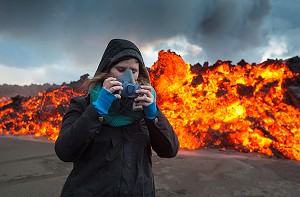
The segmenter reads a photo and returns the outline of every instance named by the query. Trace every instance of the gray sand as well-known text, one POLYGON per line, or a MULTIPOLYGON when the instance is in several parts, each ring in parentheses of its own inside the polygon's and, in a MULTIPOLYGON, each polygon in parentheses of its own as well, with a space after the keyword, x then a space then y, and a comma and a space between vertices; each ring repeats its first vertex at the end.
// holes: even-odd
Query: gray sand
MULTIPOLYGON (((230 151, 222 151, 211 149, 202 149, 194 151, 181 150, 177 157, 172 159, 162 159, 154 155, 153 158, 153 168, 157 192, 157 197, 175 197, 179 196, 192 197, 196 196, 213 197, 221 196, 228 197, 256 197, 260 196, 285 197, 293 197, 300 196, 300 161, 271 158, 262 155, 251 153, 238 153, 230 151)), ((56 156, 54 152, 54 143, 19 139, 7 137, 0 137, 0 197, 52 197, 59 196, 60 191, 67 176, 71 169, 72 164, 61 162, 56 156)))

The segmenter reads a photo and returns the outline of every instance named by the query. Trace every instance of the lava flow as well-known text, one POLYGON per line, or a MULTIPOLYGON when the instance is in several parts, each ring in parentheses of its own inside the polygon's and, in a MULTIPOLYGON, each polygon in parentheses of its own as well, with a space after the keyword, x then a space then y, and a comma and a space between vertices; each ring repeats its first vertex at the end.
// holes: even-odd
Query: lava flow
MULTIPOLYGON (((242 61, 238 65, 233 65, 229 62, 218 61, 212 66, 202 66, 198 64, 192 66, 184 62, 180 56, 170 51, 160 51, 158 60, 149 70, 150 80, 157 93, 157 104, 169 120, 178 136, 181 148, 190 149, 197 149, 201 147, 214 147, 232 149, 237 151, 262 153, 271 156, 300 160, 300 109, 285 102, 286 88, 286 80, 298 76, 289 70, 284 61, 280 60, 269 60, 260 64, 251 65, 242 61)), ((71 97, 82 95, 82 92, 74 91, 71 86, 67 85, 32 98, 15 97, 10 100, 0 99, 0 134, 11 135, 20 135, 31 134, 35 136, 47 136, 51 141, 57 138, 62 119, 71 97)))
POLYGON ((214 65, 210 67, 192 67, 184 62, 180 57, 174 53, 161 51, 157 62, 151 67, 150 72, 151 81, 157 92, 158 105, 163 112, 168 118, 178 135, 181 148, 192 149, 196 149, 200 147, 212 147, 229 148, 246 152, 256 152, 263 153, 268 155, 300 160, 300 113, 299 108, 283 103, 285 89, 283 87, 285 79, 294 77, 295 76, 282 61, 273 61, 255 65, 250 65, 244 62, 242 65, 231 65, 230 62, 223 62, 219 61, 214 65))
POLYGON ((59 88, 54 90, 43 93, 39 93, 39 95, 35 97, 30 98, 26 98, 18 96, 14 97, 10 100, 0 102, 0 134, 11 135, 27 135, 29 134, 35 137, 47 136, 49 140, 56 140, 59 133, 59 129, 61 125, 63 115, 68 107, 69 102, 72 97, 80 95, 80 92, 74 92, 72 88, 64 85, 59 88))

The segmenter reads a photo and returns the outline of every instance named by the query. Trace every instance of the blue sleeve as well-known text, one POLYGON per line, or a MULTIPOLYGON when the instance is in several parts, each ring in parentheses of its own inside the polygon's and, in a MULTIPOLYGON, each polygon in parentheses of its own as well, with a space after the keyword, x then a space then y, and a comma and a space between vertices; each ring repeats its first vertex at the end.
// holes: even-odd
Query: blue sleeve
POLYGON ((91 103, 93 104, 93 105, 96 109, 98 113, 102 116, 104 116, 108 114, 108 110, 110 107, 113 101, 117 99, 112 93, 107 90, 103 88, 102 88, 96 101, 91 103))
POLYGON ((152 103, 148 106, 145 106, 143 107, 145 115, 146 118, 152 120, 155 118, 158 112, 156 105, 156 103, 154 102, 152 103))
POLYGON ((152 120, 156 117, 158 112, 156 104, 156 90, 155 92, 154 88, 152 88, 152 93, 154 97, 154 102, 148 106, 145 106, 143 107, 145 115, 146 118, 152 120))

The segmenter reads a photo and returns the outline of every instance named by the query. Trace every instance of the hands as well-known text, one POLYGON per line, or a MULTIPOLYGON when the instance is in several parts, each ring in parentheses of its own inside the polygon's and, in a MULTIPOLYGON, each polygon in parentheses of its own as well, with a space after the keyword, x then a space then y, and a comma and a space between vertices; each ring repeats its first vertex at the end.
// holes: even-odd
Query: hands
MULTIPOLYGON (((133 100, 137 103, 135 104, 138 106, 147 106, 151 105, 154 101, 154 97, 152 93, 152 87, 150 86, 144 85, 140 85, 141 89, 137 90, 136 93, 141 95, 143 96, 139 96, 133 100)), ((112 93, 116 98, 121 99, 121 98, 120 94, 116 93, 122 90, 123 90, 122 83, 117 80, 117 79, 113 77, 108 77, 110 78, 105 79, 103 83, 103 88, 112 93)))
POLYGON ((153 120, 156 116, 158 112, 158 110, 156 106, 155 99, 152 93, 152 87, 150 86, 144 86, 144 85, 140 87, 142 88, 138 90, 135 92, 141 95, 143 95, 134 99, 135 103, 136 101, 136 105, 140 105, 143 106, 145 117, 148 119, 153 120))
MULTIPOLYGON (((106 79, 105 79, 103 83, 102 89, 100 93, 96 102, 93 102, 93 104, 97 110, 100 115, 106 115, 108 114, 108 110, 114 100, 118 98, 119 99, 121 98, 120 94, 114 92, 119 92, 123 90, 122 83, 116 80, 116 78, 110 77, 106 79)), ((156 105, 154 96, 152 93, 152 86, 142 85, 141 84, 140 89, 136 90, 137 94, 141 95, 134 99, 135 105, 138 106, 142 106, 144 110, 145 116, 146 118, 150 119, 154 119, 158 112, 156 105)))
POLYGON ((139 94, 143 96, 138 96, 138 97, 134 99, 134 103, 135 101, 137 106, 143 105, 141 106, 147 106, 151 105, 154 101, 154 97, 152 93, 152 87, 150 86, 143 85, 142 84, 141 89, 140 89, 135 92, 139 94))
MULTIPOLYGON (((136 93, 141 95, 143 96, 139 96, 133 100, 135 101, 137 106, 148 106, 154 102, 154 97, 152 93, 152 87, 150 86, 144 85, 140 85, 141 89, 137 90, 136 93)), ((115 78, 114 77, 110 77, 106 79, 105 79, 103 83, 103 88, 112 93, 116 98, 121 99, 121 98, 120 94, 116 93, 122 90, 123 90, 122 83, 115 78)))
POLYGON ((110 78, 105 79, 103 83, 103 88, 112 93, 116 98, 121 99, 121 98, 120 94, 114 92, 118 92, 122 90, 123 90, 122 83, 116 80, 116 78, 112 77, 108 77, 110 78))

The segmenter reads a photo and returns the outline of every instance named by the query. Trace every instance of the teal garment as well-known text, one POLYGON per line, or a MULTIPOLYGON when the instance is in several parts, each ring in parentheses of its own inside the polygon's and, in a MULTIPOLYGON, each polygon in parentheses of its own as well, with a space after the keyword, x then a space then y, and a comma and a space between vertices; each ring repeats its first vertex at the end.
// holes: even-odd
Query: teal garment
MULTIPOLYGON (((108 116, 107 114, 104 118, 104 123, 109 125, 111 126, 118 127, 130 124, 140 119, 142 115, 142 111, 133 111, 133 99, 127 98, 123 99, 118 99, 112 102, 112 103, 108 111, 108 116)), ((95 102, 97 99, 102 87, 100 83, 99 82, 91 92, 90 95, 90 103, 95 102)), ((155 91, 152 91, 153 95, 154 95, 154 99, 156 99, 156 95, 155 91)))

